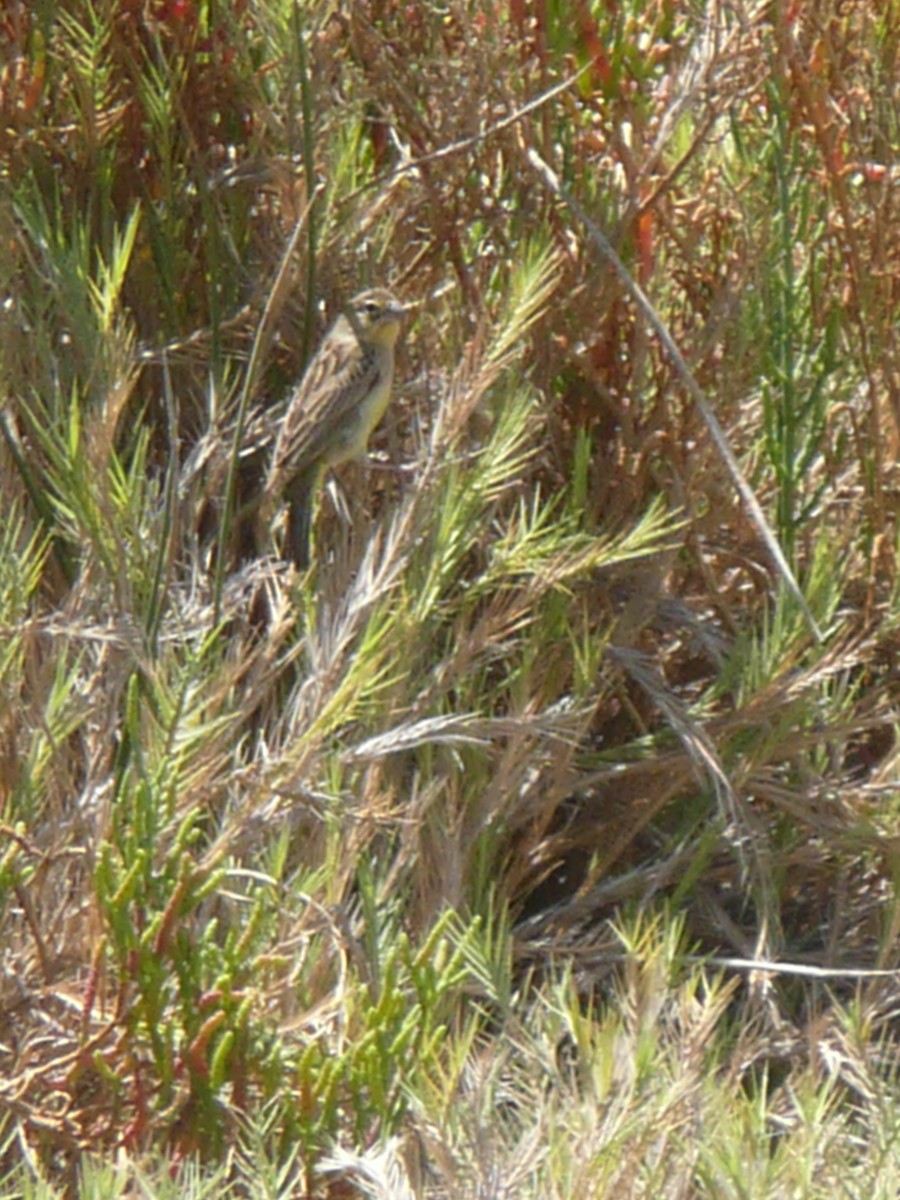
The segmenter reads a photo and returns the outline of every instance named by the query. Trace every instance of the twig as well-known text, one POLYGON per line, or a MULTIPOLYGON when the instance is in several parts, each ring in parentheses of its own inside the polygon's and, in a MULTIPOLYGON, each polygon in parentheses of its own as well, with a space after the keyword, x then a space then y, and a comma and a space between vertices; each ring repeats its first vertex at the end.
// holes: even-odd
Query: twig
POLYGON ((348 203, 361 193, 378 187, 395 178, 474 147, 514 125, 561 94, 569 90, 594 64, 589 61, 573 74, 500 120, 475 134, 445 145, 434 151, 406 161, 388 170, 368 181, 346 197, 344 202, 348 203))
POLYGON ((237 471, 249 403, 261 361, 271 333, 275 318, 280 310, 290 281, 290 269, 299 238, 321 189, 313 192, 298 219, 285 248, 280 265, 257 330, 247 367, 237 412, 232 449, 229 462, 217 549, 215 571, 213 624, 217 625, 220 618, 224 575, 226 536, 234 505, 237 471))
POLYGON ((748 959, 724 956, 688 956, 689 961, 702 963, 706 965, 738 970, 764 972, 821 979, 842 979, 895 978, 900 977, 900 969, 879 968, 829 967, 820 967, 810 964, 784 962, 762 959, 748 959))
POLYGON ((821 644, 823 636, 780 546, 750 485, 743 474, 718 420, 669 331, 639 284, 632 276, 603 232, 561 182, 556 174, 534 149, 526 148, 528 162, 550 190, 565 203, 583 225, 605 259, 613 268, 656 333, 698 409, 745 505, 764 542, 777 569, 800 608, 816 642, 821 644))

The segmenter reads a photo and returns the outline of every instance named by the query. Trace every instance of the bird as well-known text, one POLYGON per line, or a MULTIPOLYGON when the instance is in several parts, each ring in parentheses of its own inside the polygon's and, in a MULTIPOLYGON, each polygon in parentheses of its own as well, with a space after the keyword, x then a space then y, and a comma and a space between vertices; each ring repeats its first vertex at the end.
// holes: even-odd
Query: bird
POLYGON ((289 400, 276 437, 260 499, 258 522, 267 531, 280 504, 286 501, 289 514, 283 554, 301 570, 308 568, 311 557, 311 528, 315 495, 328 469, 365 453, 369 438, 386 411, 390 399, 394 370, 395 348, 406 310, 389 290, 379 287, 356 294, 331 326, 289 400))

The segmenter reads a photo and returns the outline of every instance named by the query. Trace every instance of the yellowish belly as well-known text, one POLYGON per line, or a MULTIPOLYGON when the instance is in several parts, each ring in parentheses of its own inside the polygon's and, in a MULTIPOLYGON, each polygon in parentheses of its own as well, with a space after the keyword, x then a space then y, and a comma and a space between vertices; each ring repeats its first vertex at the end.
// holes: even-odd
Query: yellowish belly
POLYGON ((336 437, 327 454, 327 465, 332 466, 364 455, 370 436, 384 415, 390 400, 392 379, 390 371, 382 372, 381 382, 370 393, 363 403, 358 406, 353 416, 348 416, 340 432, 340 436, 336 437))

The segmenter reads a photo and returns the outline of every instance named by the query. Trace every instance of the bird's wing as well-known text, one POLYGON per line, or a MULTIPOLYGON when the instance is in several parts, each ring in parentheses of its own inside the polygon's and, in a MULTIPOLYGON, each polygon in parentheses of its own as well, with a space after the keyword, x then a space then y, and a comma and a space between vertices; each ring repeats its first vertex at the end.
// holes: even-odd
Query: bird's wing
POLYGON ((289 403, 277 439, 267 486, 270 491, 282 487, 290 477, 323 457, 331 441, 349 413, 353 411, 369 387, 365 378, 376 373, 376 356, 373 348, 361 345, 354 339, 327 342, 311 362, 289 403))

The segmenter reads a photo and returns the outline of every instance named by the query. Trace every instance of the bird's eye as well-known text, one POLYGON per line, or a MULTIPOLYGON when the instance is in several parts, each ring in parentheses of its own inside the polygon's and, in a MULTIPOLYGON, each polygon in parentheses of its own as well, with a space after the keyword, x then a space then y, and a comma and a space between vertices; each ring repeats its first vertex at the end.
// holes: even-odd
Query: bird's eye
POLYGON ((365 305, 366 312, 370 315, 376 315, 380 310, 379 304, 373 300, 368 300, 365 305))

